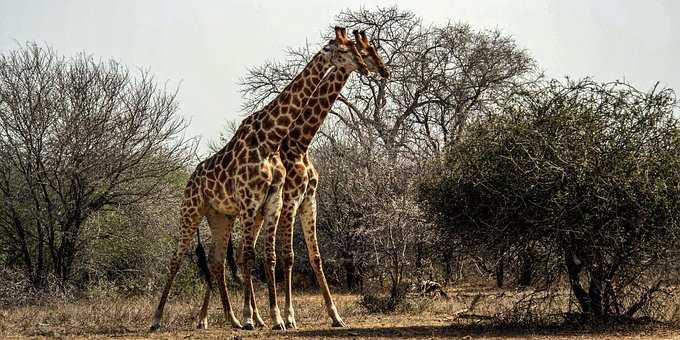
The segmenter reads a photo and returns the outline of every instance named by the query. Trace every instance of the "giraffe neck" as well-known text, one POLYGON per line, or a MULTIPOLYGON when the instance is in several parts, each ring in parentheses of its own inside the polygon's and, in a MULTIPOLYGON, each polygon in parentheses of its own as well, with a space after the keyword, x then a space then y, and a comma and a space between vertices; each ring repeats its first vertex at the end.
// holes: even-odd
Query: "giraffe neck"
POLYGON ((330 72, 321 82, 307 102, 303 111, 293 123, 289 132, 282 144, 282 148, 289 154, 295 155, 305 153, 308 149, 314 136, 318 131, 349 77, 352 71, 341 67, 330 72))
POLYGON ((319 84, 331 65, 327 56, 320 52, 308 63, 305 67, 286 87, 283 91, 260 111, 256 115, 253 125, 252 134, 257 137, 257 148, 262 149, 271 153, 277 150, 282 140, 287 134, 292 123, 297 119, 301 112, 305 103, 319 84))

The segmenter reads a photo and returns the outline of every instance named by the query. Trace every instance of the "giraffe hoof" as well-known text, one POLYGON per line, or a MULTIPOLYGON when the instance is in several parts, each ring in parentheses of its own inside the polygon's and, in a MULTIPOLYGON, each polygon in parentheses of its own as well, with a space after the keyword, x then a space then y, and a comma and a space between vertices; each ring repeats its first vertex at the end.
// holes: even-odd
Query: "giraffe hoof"
POLYGON ((150 330, 151 332, 155 332, 159 330, 160 330, 160 324, 156 323, 151 325, 150 330))
POLYGON ((285 328, 289 330, 293 330, 297 329, 296 323, 293 321, 287 321, 285 324, 285 328))
POLYGON ((281 324, 277 324, 272 327, 272 330, 278 330, 285 331, 286 329, 286 328, 282 322, 281 324))
POLYGON ((338 320, 333 320, 332 325, 332 327, 338 327, 336 328, 346 327, 346 326, 345 322, 341 319, 336 319, 338 320))
POLYGON ((203 330, 207 330, 208 328, 208 326, 207 321, 200 321, 197 326, 197 329, 203 330))
POLYGON ((247 330, 255 330, 255 329, 254 325, 250 323, 247 323, 243 325, 242 329, 247 330))

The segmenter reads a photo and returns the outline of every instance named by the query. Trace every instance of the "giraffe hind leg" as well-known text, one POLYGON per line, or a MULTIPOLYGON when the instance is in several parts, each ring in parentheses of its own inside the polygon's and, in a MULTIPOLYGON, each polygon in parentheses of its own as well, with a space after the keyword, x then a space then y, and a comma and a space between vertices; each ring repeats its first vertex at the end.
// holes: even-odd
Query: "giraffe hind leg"
MULTIPOLYGON (((231 233, 234 222, 234 217, 227 217, 211 209, 207 214, 208 220, 213 238, 213 246, 210 253, 210 272, 217 284, 221 299, 224 314, 227 321, 235 328, 240 329, 241 325, 235 316, 231 304, 228 291, 225 280, 224 270, 225 266, 225 256, 227 244, 231 233)), ((206 293, 199 318, 199 327, 204 326, 207 328, 207 314, 210 292, 208 287, 206 287, 206 293)))
POLYGON ((248 330, 255 330, 255 324, 253 320, 254 300, 253 294, 254 294, 252 283, 251 271, 255 264, 255 245, 260 228, 262 224, 262 220, 261 215, 254 213, 256 209, 247 209, 250 207, 242 207, 241 212, 240 221, 243 228, 243 236, 241 240, 240 249, 238 260, 243 276, 243 295, 244 300, 243 311, 243 329, 248 330))
POLYGON ((197 207, 183 207, 180 230, 181 235, 177 245, 176 251, 170 262, 168 278, 165 285, 158 305, 156 309, 151 327, 151 331, 159 330, 164 308, 166 303, 176 275, 179 270, 182 260, 186 253, 190 245, 194 235, 198 229, 198 225, 202 217, 197 207))
MULTIPOLYGON (((270 194, 268 195, 263 208, 264 226, 266 231, 265 254, 265 271, 267 279, 270 315, 272 322, 272 329, 277 330, 285 330, 286 328, 277 303, 275 270, 276 264, 276 255, 275 246, 277 225, 279 221, 283 201, 282 196, 283 183, 279 181, 278 185, 273 185, 270 189, 270 194)), ((281 175, 280 179, 286 176, 281 175)))
POLYGON ((322 261, 316 235, 316 200, 313 186, 305 196, 299 208, 300 212, 300 217, 308 253, 310 263, 312 266, 324 299, 327 312, 332 321, 332 327, 345 327, 346 325, 340 316, 334 303, 322 267, 322 261))

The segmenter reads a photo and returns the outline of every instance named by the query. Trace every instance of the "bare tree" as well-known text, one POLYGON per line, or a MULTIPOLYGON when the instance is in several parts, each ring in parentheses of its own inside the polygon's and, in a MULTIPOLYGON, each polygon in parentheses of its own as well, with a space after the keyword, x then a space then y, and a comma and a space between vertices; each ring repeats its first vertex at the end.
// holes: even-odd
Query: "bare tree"
POLYGON ((171 175, 186 167, 195 144, 183 136, 185 124, 177 115, 176 91, 169 92, 156 84, 152 76, 145 72, 134 75, 115 61, 99 62, 84 54, 71 58, 61 57, 48 47, 28 44, 0 56, 0 151, 3 161, 0 165, 0 225, 3 245, 30 276, 35 285, 40 285, 49 271, 64 280, 69 280, 74 259, 88 241, 81 238, 82 227, 90 215, 109 206, 123 206, 168 193, 162 189, 171 175))
MULTIPOLYGON (((341 96, 331 112, 334 117, 321 132, 328 139, 344 138, 363 146, 367 150, 378 148, 420 159, 438 156, 443 146, 459 137, 469 119, 490 109, 498 97, 535 80, 538 76, 533 59, 509 37, 498 31, 478 31, 465 24, 449 24, 440 27, 426 25, 412 13, 392 8, 378 8, 374 10, 342 11, 337 18, 338 24, 352 28, 366 29, 391 71, 392 77, 388 81, 370 77, 352 77, 345 86, 341 96)), ((271 62, 251 70, 242 82, 242 92, 246 98, 245 108, 250 108, 275 95, 291 78, 309 56, 308 48, 291 50, 286 62, 271 62)))
MULTIPOLYGON (((532 58, 509 37, 497 31, 478 31, 465 24, 428 25, 412 13, 394 7, 343 11, 337 17, 338 25, 366 30, 390 69, 391 76, 388 81, 372 77, 354 76, 349 79, 323 127, 312 152, 320 177, 319 196, 319 237, 324 246, 328 268, 344 272, 347 286, 354 289, 355 283, 386 278, 391 284, 391 295, 395 296, 403 278, 418 274, 426 265, 431 232, 415 201, 411 187, 423 164, 441 155, 445 146, 456 142, 463 134, 468 123, 493 111, 499 99, 535 81, 539 76, 532 58), (393 269, 386 277, 380 269, 386 264, 393 269)), ((246 100, 244 108, 253 108, 277 94, 309 57, 309 48, 291 49, 287 60, 270 62, 251 70, 242 81, 242 92, 246 100)), ((441 251, 450 252, 452 247, 446 246, 441 251)))

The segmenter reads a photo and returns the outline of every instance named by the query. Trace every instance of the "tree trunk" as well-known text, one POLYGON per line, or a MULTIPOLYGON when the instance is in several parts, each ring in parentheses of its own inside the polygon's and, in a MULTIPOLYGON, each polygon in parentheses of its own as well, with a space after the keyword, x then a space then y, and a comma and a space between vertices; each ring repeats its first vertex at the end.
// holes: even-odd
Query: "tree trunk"
POLYGON ((570 249, 564 248, 564 258, 571 289, 578 302, 584 317, 589 319, 592 314, 592 307, 588 293, 581 287, 579 276, 583 265, 577 258, 574 252, 573 253, 570 249))
POLYGON ((531 286, 533 277, 534 267, 534 260, 533 255, 529 250, 523 256, 518 279, 518 285, 524 287, 531 286))
POLYGON ((345 276, 346 288, 353 292, 356 287, 356 267, 354 263, 352 255, 348 253, 343 253, 343 266, 345 270, 345 276))
POLYGON ((505 259, 505 255, 501 256, 497 264, 496 265, 495 272, 496 284, 497 288, 502 288, 504 284, 504 275, 505 259))

